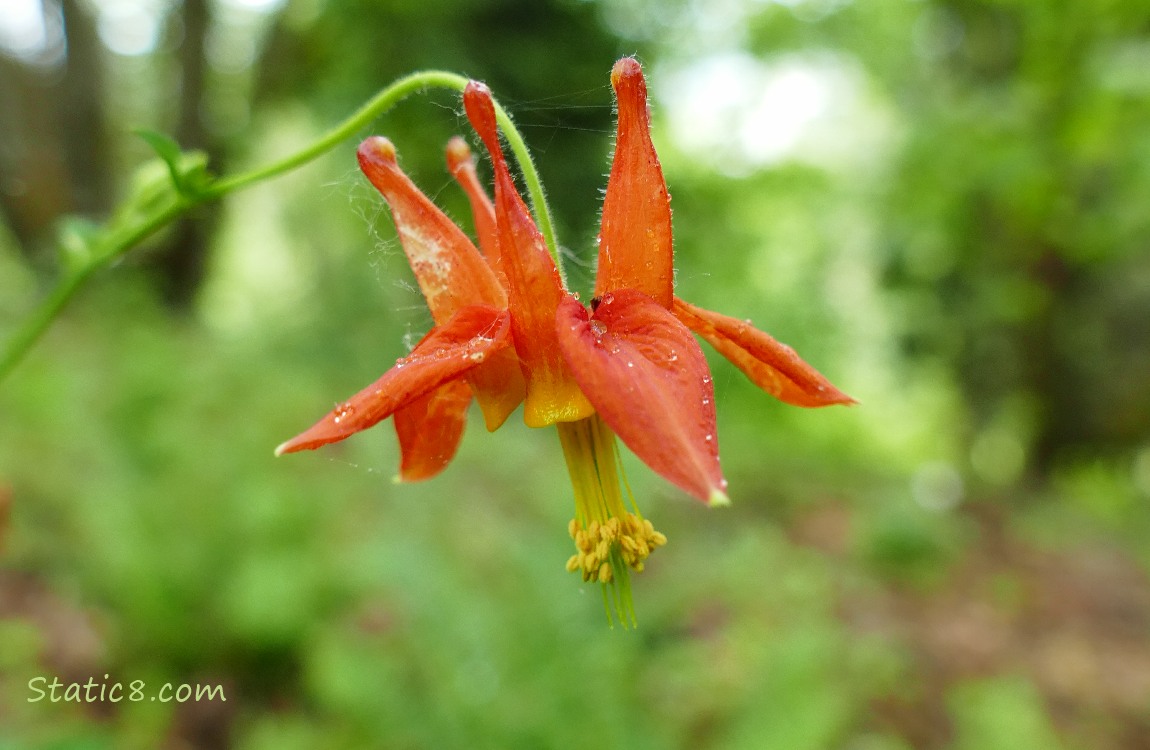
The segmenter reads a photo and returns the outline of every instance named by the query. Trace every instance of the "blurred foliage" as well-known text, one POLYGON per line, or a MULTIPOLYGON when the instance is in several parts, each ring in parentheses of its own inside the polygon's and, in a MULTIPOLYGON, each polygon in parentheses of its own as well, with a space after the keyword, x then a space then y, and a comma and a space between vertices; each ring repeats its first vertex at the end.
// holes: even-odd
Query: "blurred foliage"
MULTIPOLYGON (((110 5, 67 1, 43 5, 104 45, 91 52, 86 104, 93 113, 102 196, 52 113, 83 88, 52 59, 2 58, 0 332, 29 310, 52 275, 50 222, 69 214, 99 219, 149 156, 129 126, 173 133, 223 174, 297 149, 395 77, 426 66, 483 77, 514 114, 535 154, 576 273, 585 288, 611 143, 610 63, 638 50, 652 82, 656 140, 674 198, 679 290, 687 300, 753 321, 793 346, 863 404, 853 409, 802 411, 770 401, 720 358, 713 359, 724 465, 735 506, 706 513, 625 455, 635 495, 671 540, 636 580, 637 632, 608 630, 597 592, 564 573, 571 496, 556 439, 513 423, 489 436, 476 418, 453 466, 428 484, 394 486, 395 441, 386 425, 318 453, 273 460, 271 448, 380 373, 431 324, 378 197, 354 171, 353 142, 293 174, 229 198, 184 246, 203 274, 179 272, 173 231, 97 279, 0 390, 0 748, 138 748, 582 747, 908 750, 1145 748, 1150 741, 1150 471, 1150 3, 908 0, 440 2, 290 0, 286 3, 158 2, 157 46, 136 56, 115 53, 110 5), (105 681, 223 685, 227 702, 29 703, 31 678, 105 681), (781 150, 753 108, 780 81, 798 81, 808 98, 769 100, 767 124, 786 120, 821 90, 824 104, 781 150), (197 80, 188 57, 209 62, 197 80)), ((466 205, 443 168, 442 144, 467 128, 456 99, 439 93, 406 102, 372 128, 394 139, 406 171, 467 228, 466 205)))

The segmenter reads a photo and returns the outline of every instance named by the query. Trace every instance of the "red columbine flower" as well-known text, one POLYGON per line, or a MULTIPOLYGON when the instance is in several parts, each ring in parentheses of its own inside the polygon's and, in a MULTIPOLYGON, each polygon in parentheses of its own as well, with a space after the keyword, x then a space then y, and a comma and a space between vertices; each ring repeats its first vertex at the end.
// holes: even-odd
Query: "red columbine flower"
POLYGON ((745 322, 690 305, 673 295, 673 260, 669 195, 650 136, 645 83, 638 62, 627 57, 615 64, 611 77, 618 104, 616 148, 602 214, 595 295, 588 310, 566 289, 542 236, 515 187, 498 139, 493 100, 484 84, 472 82, 463 93, 468 118, 490 152, 495 170, 494 211, 457 142, 449 162, 471 199, 486 264, 468 239, 398 171, 389 142, 372 138, 359 148, 361 166, 391 205, 401 239, 437 324, 409 357, 306 432, 277 449, 280 453, 314 447, 343 438, 395 413, 405 468, 410 460, 425 470, 400 473, 404 479, 428 477, 446 465, 459 439, 470 390, 481 400, 489 429, 496 429, 522 397, 526 424, 536 427, 556 424, 574 488, 577 513, 568 528, 577 548, 567 568, 603 585, 605 601, 623 623, 634 622, 628 577, 665 538, 639 513, 622 472, 615 435, 658 474, 708 505, 727 504, 726 483, 719 465, 713 388, 706 360, 691 331, 707 340, 765 391, 789 403, 805 407, 854 402, 788 348, 745 322), (506 365, 516 357, 523 381, 506 365))

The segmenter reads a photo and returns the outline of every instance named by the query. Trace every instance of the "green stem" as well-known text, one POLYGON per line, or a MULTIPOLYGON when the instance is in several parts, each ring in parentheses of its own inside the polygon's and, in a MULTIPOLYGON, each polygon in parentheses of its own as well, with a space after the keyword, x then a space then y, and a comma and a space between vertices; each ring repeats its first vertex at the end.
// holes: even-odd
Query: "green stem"
POLYGON ((101 247, 106 246, 105 252, 94 252, 86 264, 65 274, 57 283, 51 292, 25 320, 0 352, 0 383, 5 379, 46 331, 56 317, 74 296, 95 273, 110 264, 114 259, 187 211, 194 204, 178 200, 148 216, 145 220, 109 237, 106 241, 97 244, 101 247))
MULTIPOLYGON (((184 196, 165 206, 153 210, 134 223, 96 243, 89 260, 84 266, 63 276, 50 293, 24 321, 0 350, 0 383, 10 374, 72 298, 96 272, 196 206, 290 171, 315 159, 357 133, 409 95, 430 88, 444 88, 462 92, 470 79, 445 71, 422 71, 402 78, 385 88, 347 119, 295 154, 248 172, 219 179, 194 195, 184 196)), ((497 120, 520 166, 539 227, 561 273, 563 267, 542 185, 526 145, 507 112, 495 102, 497 120)))

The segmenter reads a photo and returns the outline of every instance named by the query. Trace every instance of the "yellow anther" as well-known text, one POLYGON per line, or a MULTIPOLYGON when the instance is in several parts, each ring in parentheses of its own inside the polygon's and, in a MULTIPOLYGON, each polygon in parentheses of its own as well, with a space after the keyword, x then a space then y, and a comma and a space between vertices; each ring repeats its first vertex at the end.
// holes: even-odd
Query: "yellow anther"
POLYGON ((660 532, 654 531, 649 537, 649 542, 653 548, 662 546, 667 543, 667 539, 665 535, 660 532))
POLYGON ((591 545, 586 531, 581 529, 576 534, 574 538, 575 544, 578 549, 585 552, 589 551, 591 545))
POLYGON ((572 519, 569 523, 568 527, 569 535, 573 540, 576 536, 577 532, 580 528, 580 524, 578 523, 577 519, 572 519))
POLYGON ((587 554, 583 556, 582 564, 585 571, 594 571, 598 566, 600 562, 598 555, 591 553, 593 554, 587 554))
POLYGON ((605 562, 600 567, 598 573, 598 578, 600 582, 605 583, 611 582, 613 578, 613 572, 611 566, 605 562))
POLYGON ((566 564, 566 570, 569 572, 574 572, 580 568, 579 555, 572 555, 568 560, 566 564))

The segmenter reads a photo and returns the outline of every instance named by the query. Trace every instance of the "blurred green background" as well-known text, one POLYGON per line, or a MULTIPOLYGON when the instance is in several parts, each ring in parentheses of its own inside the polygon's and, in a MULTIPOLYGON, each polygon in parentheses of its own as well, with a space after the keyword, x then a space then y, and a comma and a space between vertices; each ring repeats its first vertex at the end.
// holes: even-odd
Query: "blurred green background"
MULTIPOLYGON (((613 125, 608 73, 616 57, 637 52, 649 73, 656 140, 674 199, 679 294, 705 307, 747 318, 793 346, 862 405, 806 412, 774 402, 713 356, 722 454, 734 507, 706 511, 626 457, 641 507, 671 539, 635 581, 638 631, 608 630, 598 592, 565 573, 572 499, 557 439, 513 420, 493 435, 474 417, 457 460, 434 481, 398 487, 394 432, 385 425, 322 451, 275 460, 271 450, 381 373, 431 324, 384 209, 355 167, 353 139, 314 164, 201 209, 95 279, 0 389, 0 748, 746 748, 756 750, 1150 749, 1150 2, 1020 0, 4 0, 0 39, 0 336, 10 333, 58 275, 55 229, 63 216, 107 217, 152 157, 130 128, 151 127, 207 153, 217 174, 255 166, 300 148, 399 75, 430 66, 485 79, 522 128, 536 157, 578 285, 587 285, 613 125), (227 701, 31 702, 30 679, 223 685, 227 701)), ((466 205, 441 164, 448 136, 469 132, 457 98, 442 92, 408 100, 359 135, 388 134, 413 179, 468 228, 466 205)))

